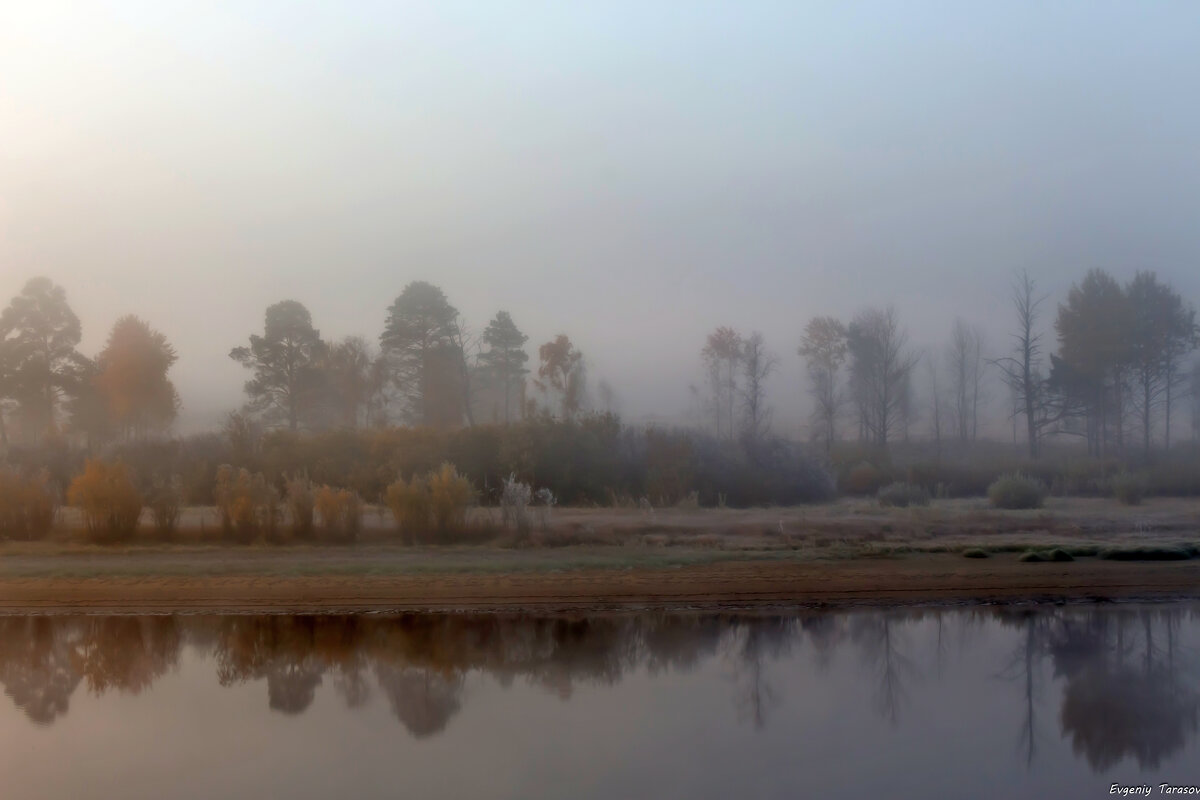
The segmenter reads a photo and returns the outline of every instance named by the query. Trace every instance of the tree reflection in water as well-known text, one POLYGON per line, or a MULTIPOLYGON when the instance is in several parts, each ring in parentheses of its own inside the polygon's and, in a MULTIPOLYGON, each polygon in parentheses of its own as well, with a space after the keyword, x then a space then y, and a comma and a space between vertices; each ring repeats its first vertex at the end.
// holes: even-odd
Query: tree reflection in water
POLYGON ((1135 611, 1122 610, 1105 614, 1095 614, 1061 625, 1053 632, 1050 644, 1056 674, 1066 679, 1060 718, 1064 734, 1070 737, 1075 751, 1084 755, 1095 770, 1107 769, 1129 756, 1143 769, 1157 769, 1165 757, 1182 749, 1196 732, 1200 703, 1192 679, 1181 671, 1181 665, 1191 661, 1175 651, 1175 631, 1180 621, 1178 613, 1145 610, 1135 611))
POLYGON ((846 656, 864 668, 874 711, 892 726, 899 726, 911 685, 929 668, 935 689, 945 671, 951 640, 988 628, 1012 639, 1010 655, 995 674, 1012 684, 1023 711, 1018 737, 1022 759, 1032 764, 1045 731, 1036 717, 1054 680, 1061 684, 1060 733, 1095 771, 1106 769, 1129 757, 1143 768, 1154 768, 1196 736, 1200 701, 1194 685, 1198 668, 1194 653, 1179 644, 1181 624, 1190 612, 1186 607, 998 608, 975 612, 921 609, 847 613, 798 612, 786 615, 718 615, 651 613, 618 616, 534 618, 494 615, 143 617, 0 617, 0 686, 32 722, 49 725, 68 711, 70 698, 82 682, 91 693, 140 693, 178 665, 185 644, 212 658, 221 686, 264 680, 269 709, 291 716, 305 712, 326 680, 348 708, 360 707, 378 690, 404 728, 415 738, 434 737, 445 729, 462 708, 469 674, 488 674, 504 687, 520 680, 566 699, 580 686, 613 686, 631 672, 685 672, 718 660, 731 680, 737 718, 762 730, 787 691, 787 676, 771 668, 793 652, 807 653, 820 676, 846 656))
POLYGON ((82 678, 73 655, 71 636, 58 619, 45 617, 0 617, 0 680, 8 696, 36 723, 48 724, 67 712, 70 698, 82 678))

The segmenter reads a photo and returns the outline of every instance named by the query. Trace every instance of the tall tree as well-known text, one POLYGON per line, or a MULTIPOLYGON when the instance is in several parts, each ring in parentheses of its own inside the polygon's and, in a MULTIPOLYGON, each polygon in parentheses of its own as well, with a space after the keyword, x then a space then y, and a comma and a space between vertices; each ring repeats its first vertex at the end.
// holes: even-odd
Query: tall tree
POLYGON ((868 309, 858 314, 847 329, 848 351, 850 355, 852 388, 860 419, 860 433, 880 448, 886 448, 898 427, 909 418, 911 373, 919 358, 907 347, 907 335, 901 327, 895 309, 890 306, 886 309, 868 309))
POLYGON ((937 358, 927 357, 926 362, 930 391, 930 430, 934 441, 936 458, 941 459, 945 417, 945 407, 941 377, 939 374, 937 358))
POLYGON ((574 346, 566 334, 558 334, 555 339, 539 346, 539 363, 537 386, 543 391, 558 395, 561 417, 569 420, 582 409, 585 386, 585 374, 583 356, 574 346))
POLYGON ((809 391, 814 401, 812 416, 814 426, 820 430, 827 454, 831 450, 836 434, 837 421, 842 400, 842 393, 839 386, 839 373, 847 354, 846 327, 834 317, 814 317, 806 326, 798 352, 805 359, 809 383, 809 391))
POLYGON ((456 313, 451 340, 451 355, 457 370, 457 381, 462 411, 469 426, 474 426, 473 404, 478 381, 480 349, 480 338, 470 329, 462 315, 456 313))
POLYGON ((445 362, 454 361, 463 355, 456 349, 456 324, 457 312, 440 289, 424 281, 415 281, 408 284, 390 307, 380 342, 393 385, 399 397, 402 418, 411 424, 431 424, 442 409, 434 408, 439 396, 444 400, 441 384, 446 372, 445 362))
POLYGON ((717 435, 733 439, 735 432, 734 415, 739 392, 738 369, 742 359, 743 340, 740 334, 730 327, 722 326, 713 331, 708 337, 701 354, 709 377, 714 417, 717 435))
POLYGON ((1192 365, 1190 372, 1189 389, 1192 443, 1200 446, 1200 361, 1196 361, 1192 365))
POLYGON ((1195 311, 1186 306, 1181 296, 1168 285, 1160 283, 1153 272, 1139 271, 1126 288, 1131 317, 1130 358, 1136 392, 1135 402, 1140 412, 1144 456, 1149 459, 1153 440, 1152 427, 1154 411, 1161 406, 1165 411, 1164 447, 1169 447, 1172 388, 1179 386, 1179 362, 1196 347, 1195 311))
POLYGON ((88 360, 78 368, 78 386, 65 405, 70 416, 70 428, 74 433, 82 435, 86 440, 86 447, 91 450, 112 438, 117 431, 113 421, 113 416, 108 399, 95 381, 100 373, 94 361, 88 360))
POLYGON ((61 402, 78 391, 81 371, 86 368, 87 360, 76 350, 81 338, 80 321, 68 304, 64 289, 43 276, 29 280, 22 290, 0 314, 0 351, 4 369, 0 376, 0 398, 14 399, 35 437, 57 430, 56 413, 61 402))
POLYGON ((6 449, 9 444, 8 431, 6 419, 15 405, 17 396, 14 356, 6 338, 6 332, 0 327, 0 449, 6 449))
POLYGON ((235 347, 230 352, 231 359, 254 371, 253 378, 244 385, 251 410, 262 412, 266 422, 283 421, 291 431, 297 430, 307 404, 315 399, 317 380, 317 363, 324 350, 324 345, 317 330, 313 326, 310 312, 300 302, 285 300, 268 307, 265 314, 264 335, 251 335, 249 347, 235 347))
POLYGON ((378 358, 367 340, 360 336, 349 336, 335 343, 326 343, 320 363, 327 400, 334 422, 341 427, 356 428, 372 424, 373 410, 379 403, 379 397, 383 390, 382 372, 377 366, 378 358))
POLYGON ((743 434, 751 442, 761 441, 770 430, 771 411, 766 401, 766 381, 778 366, 778 358, 767 349, 763 335, 759 332, 754 332, 744 341, 741 357, 743 382, 742 397, 743 434))
POLYGON ((1053 384, 1073 386, 1075 396, 1066 399, 1076 401, 1086 414, 1088 442, 1093 453, 1106 455, 1109 438, 1113 437, 1118 453, 1124 449, 1124 425, 1129 374, 1133 355, 1134 323, 1131 305, 1122 287, 1105 271, 1094 269, 1089 271, 1081 282, 1071 287, 1066 302, 1059 305, 1055 326, 1059 341, 1058 365, 1067 369, 1072 378, 1068 384, 1052 374, 1053 384))
POLYGON ((984 363, 982 355, 983 345, 983 334, 979 328, 957 317, 953 325, 951 339, 946 358, 948 364, 953 402, 951 409, 956 433, 960 442, 964 444, 977 438, 978 428, 978 419, 984 363))
POLYGON ((525 366, 529 357, 523 348, 529 337, 518 329, 508 311, 498 311, 483 333, 483 342, 487 348, 480 354, 480 360, 494 384, 500 387, 504 398, 504 423, 510 423, 514 409, 520 406, 521 388, 529 371, 525 366))
POLYGON ((114 325, 104 348, 97 358, 94 383, 103 398, 112 424, 128 438, 166 427, 176 418, 179 405, 178 393, 166 373, 177 360, 177 353, 161 332, 153 330, 144 320, 132 315, 121 317, 114 325))
POLYGON ((1016 332, 1012 334, 1014 345, 1013 355, 992 361, 1001 371, 1003 378, 1013 391, 1015 406, 1020 408, 1026 419, 1027 443, 1030 458, 1038 459, 1042 435, 1050 423, 1046 385, 1042 372, 1042 334, 1038 329, 1042 303, 1046 298, 1038 294, 1035 281, 1025 272, 1021 272, 1013 286, 1012 300, 1016 318, 1016 332))

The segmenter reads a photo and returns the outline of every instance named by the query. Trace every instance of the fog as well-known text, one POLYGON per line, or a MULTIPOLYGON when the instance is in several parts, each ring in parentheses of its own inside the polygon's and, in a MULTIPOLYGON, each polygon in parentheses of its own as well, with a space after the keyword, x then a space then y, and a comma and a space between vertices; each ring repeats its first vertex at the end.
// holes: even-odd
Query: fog
POLYGON ((689 3, 323 4, 31 4, 0 1, 0 304, 38 274, 63 285, 84 326, 83 352, 94 355, 117 316, 136 312, 168 337, 181 358, 171 374, 183 402, 178 431, 209 427, 241 402, 246 373, 227 353, 261 328, 265 306, 286 298, 305 303, 323 337, 379 336, 388 304, 413 279, 435 283, 476 329, 505 308, 536 345, 567 332, 586 356, 591 377, 613 384, 626 417, 680 419, 689 405, 688 385, 703 382, 699 350, 718 324, 762 332, 782 363, 769 388, 780 432, 799 431, 806 403, 798 340, 808 318, 894 303, 916 346, 942 347, 956 315, 983 326, 993 355, 1006 348, 1013 272, 1027 269, 1055 302, 1090 267, 1107 270, 1124 283, 1139 269, 1153 269, 1191 302, 1199 301, 1200 114, 1192 101, 1200 75, 1193 9, 1186 4, 689 3))

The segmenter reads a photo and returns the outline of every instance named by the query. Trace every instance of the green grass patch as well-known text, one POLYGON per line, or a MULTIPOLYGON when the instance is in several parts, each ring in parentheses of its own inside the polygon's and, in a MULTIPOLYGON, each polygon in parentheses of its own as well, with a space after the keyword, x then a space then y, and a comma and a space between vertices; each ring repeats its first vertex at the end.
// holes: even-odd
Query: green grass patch
POLYGON ((1197 548, 1193 546, 1183 545, 1170 546, 1166 545, 1144 545, 1142 546, 1118 547, 1108 548, 1100 551, 1099 557, 1106 560, 1125 561, 1169 561, 1188 560, 1197 557, 1197 548))

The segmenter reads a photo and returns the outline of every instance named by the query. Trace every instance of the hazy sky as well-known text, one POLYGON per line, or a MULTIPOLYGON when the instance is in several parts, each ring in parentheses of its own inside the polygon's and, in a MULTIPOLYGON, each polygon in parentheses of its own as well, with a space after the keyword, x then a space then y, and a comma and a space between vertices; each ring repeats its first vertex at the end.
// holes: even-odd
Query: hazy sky
POLYGON ((1200 302, 1200 47, 1200 8, 1191 3, 647 2, 437 3, 157 2, 110 4, 0 1, 0 304, 38 273, 63 284, 85 327, 84 352, 95 354, 116 316, 135 311, 167 334, 181 355, 174 377, 184 400, 183 428, 207 423, 239 403, 244 372, 226 354, 261 326, 264 307, 286 297, 306 303, 323 334, 378 336, 389 303, 411 279, 435 282, 477 328, 505 307, 536 344, 566 331, 616 389, 628 414, 675 414, 686 408, 705 333, 718 324, 763 331, 783 361, 771 398, 781 407, 802 391, 802 366, 794 350, 805 320, 821 312, 847 317, 865 305, 895 303, 918 344, 941 343, 956 313, 985 325, 996 349, 1004 344, 1011 272, 1028 267, 1056 295, 1093 266, 1124 279, 1148 267, 1200 302))

